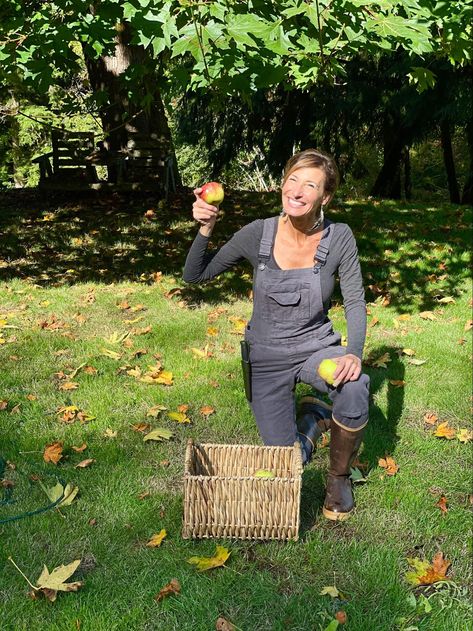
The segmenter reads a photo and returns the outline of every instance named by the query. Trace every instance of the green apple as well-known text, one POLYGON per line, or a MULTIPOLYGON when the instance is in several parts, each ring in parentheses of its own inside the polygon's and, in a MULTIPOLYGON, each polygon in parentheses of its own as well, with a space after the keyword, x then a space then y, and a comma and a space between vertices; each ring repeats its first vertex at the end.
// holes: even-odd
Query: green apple
POLYGON ((337 368, 337 363, 330 359, 324 359, 320 364, 318 369, 318 373, 322 379, 324 379, 328 384, 333 385, 335 381, 334 374, 337 368))
POLYGON ((202 186, 202 190, 200 196, 206 203, 214 205, 218 205, 223 201, 224 197, 224 191, 223 187, 220 183, 216 182, 208 182, 202 186))
POLYGON ((255 470, 254 477, 272 479, 270 478, 275 478, 275 475, 271 471, 263 469, 260 469, 256 471, 255 470))

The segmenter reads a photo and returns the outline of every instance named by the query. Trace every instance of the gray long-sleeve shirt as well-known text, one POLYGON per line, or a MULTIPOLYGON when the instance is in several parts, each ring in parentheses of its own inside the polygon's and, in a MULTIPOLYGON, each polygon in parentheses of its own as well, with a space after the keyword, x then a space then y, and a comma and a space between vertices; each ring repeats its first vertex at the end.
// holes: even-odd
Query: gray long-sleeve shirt
MULTIPOLYGON (((347 353, 351 353, 361 358, 366 334, 366 307, 360 267, 355 239, 351 230, 347 224, 333 223, 334 231, 326 263, 321 269, 321 286, 324 311, 328 315, 336 277, 339 277, 347 325, 347 353)), ((209 239, 198 232, 186 259, 183 275, 184 280, 189 283, 197 283, 209 280, 246 258, 255 269, 258 264, 258 254, 263 231, 263 220, 259 219, 248 224, 234 234, 232 238, 216 252, 207 252, 209 239)), ((271 252, 271 257, 268 262, 269 267, 280 269, 271 252)))

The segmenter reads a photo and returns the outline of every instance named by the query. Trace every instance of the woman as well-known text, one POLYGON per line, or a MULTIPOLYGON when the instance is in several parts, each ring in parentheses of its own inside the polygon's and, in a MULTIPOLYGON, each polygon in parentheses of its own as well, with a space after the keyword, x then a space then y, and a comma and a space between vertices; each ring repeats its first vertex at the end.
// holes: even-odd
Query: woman
POLYGON ((327 426, 326 412, 317 400, 309 397, 302 405, 300 418, 295 419, 294 392, 296 382, 304 382, 327 394, 334 403, 331 421, 330 464, 323 513, 328 519, 341 520, 348 518, 354 506, 350 479, 350 466, 358 451, 368 419, 369 378, 361 372, 361 360, 366 330, 366 308, 355 239, 347 224, 331 222, 324 217, 324 209, 334 196, 338 182, 338 170, 331 157, 315 149, 308 149, 291 157, 285 167, 282 186, 282 216, 252 222, 241 229, 215 254, 207 254, 207 245, 218 216, 218 207, 207 204, 200 197, 201 188, 194 189, 193 215, 201 226, 188 254, 184 270, 184 281, 195 283, 210 279, 244 259, 250 260, 254 268, 253 291, 253 313, 245 333, 251 365, 251 405, 262 440, 267 445, 293 445, 298 435, 303 447, 304 460, 308 461, 316 439, 327 426), (347 347, 340 346, 341 335, 333 331, 328 315, 336 274, 339 278, 347 322, 347 347), (337 363, 334 386, 329 385, 316 373, 320 362, 328 357, 337 363))

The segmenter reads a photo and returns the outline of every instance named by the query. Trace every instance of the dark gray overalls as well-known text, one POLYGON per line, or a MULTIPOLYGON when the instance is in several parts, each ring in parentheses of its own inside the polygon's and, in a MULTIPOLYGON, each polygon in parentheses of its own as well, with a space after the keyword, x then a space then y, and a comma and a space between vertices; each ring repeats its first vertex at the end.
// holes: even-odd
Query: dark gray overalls
POLYGON ((321 288, 320 269, 326 261, 333 232, 333 223, 325 219, 323 234, 315 255, 313 268, 283 270, 268 268, 267 263, 270 258, 278 223, 278 217, 273 217, 265 220, 253 288, 253 313, 244 336, 250 346, 252 398, 251 405, 261 437, 265 445, 292 446, 296 440, 294 393, 296 383, 303 382, 327 394, 333 402, 333 415, 339 424, 350 430, 358 430, 368 422, 369 377, 362 373, 357 381, 348 382, 334 389, 318 376, 317 369, 322 359, 343 356, 347 350, 340 345, 341 335, 333 331, 332 323, 324 313, 321 288))

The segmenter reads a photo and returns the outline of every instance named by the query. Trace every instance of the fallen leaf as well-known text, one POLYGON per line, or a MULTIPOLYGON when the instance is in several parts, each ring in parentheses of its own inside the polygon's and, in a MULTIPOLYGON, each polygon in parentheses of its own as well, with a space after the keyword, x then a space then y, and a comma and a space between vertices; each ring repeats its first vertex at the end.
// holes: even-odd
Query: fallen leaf
POLYGON ((424 364, 428 361, 426 360, 425 360, 414 358, 409 357, 407 360, 408 363, 412 365, 419 366, 424 364))
POLYGON ((101 350, 101 354, 106 357, 110 358, 117 361, 122 358, 122 354, 119 353, 109 349, 103 348, 101 350))
POLYGON ((186 561, 190 564, 195 565, 197 570, 201 572, 218 567, 223 566, 231 554, 229 550, 223 546, 217 545, 215 555, 212 557, 202 557, 194 556, 186 561))
POLYGON ((96 460, 92 458, 88 458, 76 464, 74 468, 84 468, 88 467, 95 462, 96 462, 96 460))
POLYGON ((177 411, 184 414, 188 411, 189 407, 189 405, 187 404, 182 404, 177 406, 177 411))
POLYGON ((77 389, 79 386, 80 385, 76 382, 65 382, 59 386, 59 390, 68 391, 77 389))
POLYGON ((32 401, 37 400, 37 396, 36 396, 32 394, 28 394, 26 397, 28 400, 32 401))
POLYGON ((165 529, 160 529, 162 530, 158 533, 152 536, 150 540, 147 542, 146 546, 149 547, 160 547, 163 540, 166 536, 167 534, 165 529))
POLYGON ((79 491, 79 487, 73 485, 69 483, 64 487, 61 483, 57 483, 54 487, 50 487, 44 489, 51 502, 56 502, 63 495, 63 499, 55 506, 59 507, 68 506, 73 502, 79 491))
POLYGON ((326 586, 320 591, 319 595, 328 595, 332 597, 333 598, 337 598, 341 595, 336 587, 337 586, 326 586))
POLYGON ((393 476, 398 472, 399 468, 395 461, 392 457, 387 456, 386 458, 381 458, 377 461, 379 466, 385 469, 386 475, 393 476))
POLYGON ((442 552, 438 552, 434 557, 431 565, 428 561, 423 561, 418 558, 408 558, 407 561, 415 571, 406 572, 406 580, 413 585, 429 585, 439 581, 451 580, 446 575, 447 570, 451 564, 451 562, 445 559, 442 552))
POLYGON ((200 413, 207 418, 209 416, 214 413, 215 413, 215 409, 212 407, 207 405, 200 408, 200 413))
POLYGON ((389 382, 392 385, 399 388, 400 387, 404 387, 406 384, 406 382, 402 380, 394 380, 390 379, 389 382))
POLYGON ((375 315, 371 320, 369 324, 370 327, 374 327, 375 326, 379 323, 379 320, 375 315))
POLYGON ((161 411, 165 411, 169 409, 166 406, 158 404, 159 405, 152 406, 148 411, 146 415, 148 417, 157 417, 161 411))
POLYGON ((191 422, 190 418, 187 417, 185 413, 177 412, 168 412, 167 416, 172 420, 176 421, 179 423, 189 423, 191 422))
POLYGON ((434 436, 448 439, 449 440, 455 438, 456 430, 448 425, 448 420, 438 425, 435 432, 434 431, 434 436))
POLYGON ((412 349, 408 348, 404 348, 401 352, 402 355, 406 355, 410 357, 414 356, 416 353, 416 351, 412 349))
POLYGON ((216 622, 216 623, 215 627, 216 631, 236 631, 237 628, 230 622, 224 618, 223 617, 219 617, 216 622))
POLYGON ((419 315, 422 319, 430 320, 433 321, 437 319, 434 313, 430 311, 426 311, 419 313, 419 315))
POLYGON ((441 495, 440 499, 438 501, 435 505, 437 507, 441 510, 444 514, 448 512, 447 503, 447 499, 445 495, 441 495))
POLYGON ((84 451, 87 447, 87 443, 84 442, 82 445, 78 446, 74 446, 70 447, 77 453, 80 453, 84 451))
POLYGON ((392 360, 389 353, 387 352, 381 356, 377 359, 375 360, 371 363, 372 367, 379 368, 387 368, 387 363, 391 362, 392 360))
POLYGON ((467 429, 461 429, 457 432, 456 437, 460 442, 465 443, 470 442, 473 438, 473 432, 472 432, 467 429))
POLYGON ((151 495, 150 491, 144 491, 139 494, 138 495, 138 499, 142 500, 150 496, 151 495))
POLYGON ((44 462, 50 462, 56 465, 63 456, 62 452, 63 450, 63 443, 58 441, 50 444, 46 445, 43 455, 44 462))
POLYGON ((335 619, 340 623, 338 624, 345 624, 347 621, 347 615, 345 611, 343 610, 338 610, 335 615, 335 619))
POLYGON ((38 589, 42 591, 50 601, 54 602, 56 599, 58 590, 66 592, 76 591, 83 585, 83 581, 79 581, 68 583, 65 581, 72 576, 79 566, 81 562, 81 559, 74 561, 67 565, 62 565, 56 568, 51 572, 50 574, 45 564, 43 567, 43 571, 37 581, 38 589))
POLYGON ((217 336, 219 332, 219 330, 215 327, 208 327, 206 333, 207 335, 212 336, 217 336))
POLYGON ((453 297, 447 296, 449 297, 443 297, 439 299, 438 298, 438 302, 444 304, 455 303, 455 301, 453 297))
POLYGON ((434 413, 426 413, 423 418, 424 422, 429 425, 433 425, 436 424, 439 419, 437 415, 434 413))
POLYGON ((144 432, 148 431, 151 427, 149 423, 137 423, 130 426, 133 431, 140 432, 144 432))
POLYGON ((469 319, 471 320, 467 320, 464 327, 464 331, 468 331, 468 330, 472 329, 473 325, 473 320, 469 319))
POLYGON ((176 579, 172 579, 166 586, 164 586, 154 598, 158 602, 167 597, 171 595, 178 595, 181 590, 180 582, 176 579))
POLYGON ((146 441, 150 440, 157 441, 168 440, 174 435, 173 432, 164 428, 156 428, 144 436, 143 440, 146 441))
POLYGON ((398 320, 402 321, 406 321, 411 319, 411 315, 409 314, 402 314, 398 316, 398 320))
POLYGON ((205 349, 200 349, 192 347, 193 348, 190 349, 195 358, 206 359, 212 356, 212 354, 208 349, 208 345, 207 345, 203 348, 205 349))
POLYGON ((104 432, 103 431, 103 436, 107 438, 114 438, 117 436, 118 432, 117 430, 113 430, 110 428, 106 428, 104 432))
POLYGON ((8 401, 6 400, 0 400, 0 411, 4 410, 6 409, 8 405, 8 401))

